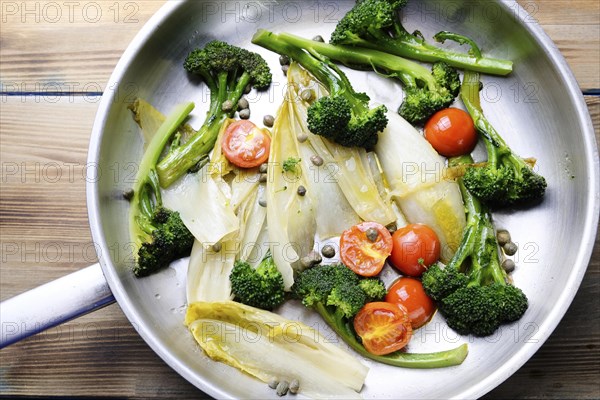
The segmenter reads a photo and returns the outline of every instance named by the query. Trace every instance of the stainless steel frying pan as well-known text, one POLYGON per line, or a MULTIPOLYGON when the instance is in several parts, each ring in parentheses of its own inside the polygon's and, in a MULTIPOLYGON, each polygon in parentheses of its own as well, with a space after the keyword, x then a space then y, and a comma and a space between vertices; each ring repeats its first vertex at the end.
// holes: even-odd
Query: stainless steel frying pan
MULTIPOLYGON (((504 1, 411 1, 404 14, 408 29, 420 29, 427 38, 439 30, 456 31, 473 37, 488 54, 514 60, 515 72, 508 78, 484 77, 483 106, 489 118, 521 155, 538 157, 538 169, 550 182, 545 202, 535 208, 494 214, 498 226, 508 228, 521 246, 514 279, 529 297, 531 306, 520 322, 502 329, 494 338, 478 339, 456 336, 437 318, 411 342, 414 351, 452 347, 458 342, 469 342, 470 353, 463 366, 438 370, 404 370, 373 363, 363 392, 364 398, 460 398, 481 396, 506 379, 533 355, 555 328, 569 306, 582 279, 591 254, 599 213, 599 164, 593 129, 584 100, 564 59, 547 36, 517 3, 504 1)), ((140 159, 143 145, 126 105, 138 95, 165 112, 180 101, 191 100, 197 103, 195 126, 201 120, 209 97, 201 84, 190 82, 180 65, 190 49, 216 37, 261 52, 273 67, 275 83, 268 93, 250 95, 254 117, 274 112, 282 97, 284 77, 278 71, 277 56, 250 45, 250 37, 259 28, 291 32, 310 37, 318 33, 326 37, 353 2, 310 2, 281 0, 225 2, 199 1, 170 1, 150 20, 126 50, 106 87, 117 89, 105 92, 96 117, 89 152, 89 163, 98 167, 87 187, 89 219, 100 263, 1 303, 0 313, 2 325, 1 347, 34 333, 58 324, 116 300, 142 337, 171 367, 203 391, 216 397, 241 397, 264 398, 274 396, 264 385, 233 369, 210 360, 200 351, 182 323, 185 306, 185 262, 179 262, 151 277, 136 280, 130 272, 131 257, 127 223, 127 204, 120 195, 133 184, 124 175, 116 182, 109 169, 128 168, 140 159)), ((372 74, 353 72, 349 75, 359 90, 367 91, 374 99, 395 108, 402 98, 400 86, 372 74)), ((291 318, 301 318, 326 331, 318 319, 305 310, 288 305, 283 312, 291 318)))

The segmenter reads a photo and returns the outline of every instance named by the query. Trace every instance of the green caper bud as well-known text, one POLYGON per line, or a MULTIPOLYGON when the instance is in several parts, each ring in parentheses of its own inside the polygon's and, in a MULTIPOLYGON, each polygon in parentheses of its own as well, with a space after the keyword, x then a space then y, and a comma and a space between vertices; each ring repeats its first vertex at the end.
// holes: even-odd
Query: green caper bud
POLYGON ((514 242, 507 242, 503 247, 503 249, 506 255, 511 256, 512 256, 517 253, 518 247, 514 242))
POLYGON ((508 243, 511 242, 511 238, 510 233, 506 230, 499 230, 496 235, 497 239, 498 242, 500 246, 503 246, 508 243))

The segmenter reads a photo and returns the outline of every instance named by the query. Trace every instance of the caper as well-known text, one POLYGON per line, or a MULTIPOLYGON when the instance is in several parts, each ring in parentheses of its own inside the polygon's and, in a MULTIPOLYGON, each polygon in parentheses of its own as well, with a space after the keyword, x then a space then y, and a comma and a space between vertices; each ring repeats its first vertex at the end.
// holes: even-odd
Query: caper
POLYGON ((222 246, 221 242, 217 242, 212 245, 212 249, 214 252, 218 252, 221 251, 222 247, 222 246))
POLYGON ((374 242, 376 241, 379 234, 376 228, 369 228, 365 233, 368 240, 372 242, 374 242))
POLYGON ((391 234, 393 234, 398 228, 396 222, 389 223, 386 227, 390 233, 391 234))
POLYGON ((259 166, 259 172, 263 174, 266 174, 268 170, 268 164, 266 163, 264 163, 259 166))
POLYGON ((313 155, 310 157, 310 161, 311 161, 313 165, 318 166, 322 166, 324 162, 322 158, 318 155, 313 155))
POLYGON ((129 189, 129 190, 123 192, 123 198, 128 201, 130 201, 134 196, 134 191, 133 189, 129 189))
POLYGON ((242 93, 246 94, 250 93, 251 89, 252 89, 252 85, 251 84, 247 84, 245 88, 244 87, 244 92, 242 93))
POLYGON ((287 77, 288 68, 289 70, 289 65, 283 65, 282 68, 282 70, 285 76, 286 75, 287 77))
POLYGON ((289 65, 290 64, 290 60, 289 56, 285 55, 280 55, 279 60, 279 62, 281 66, 285 65, 289 65))
POLYGON ((276 390, 276 392, 278 396, 282 396, 286 395, 289 389, 289 382, 285 381, 287 380, 283 380, 277 385, 276 390))
POLYGON ((503 247, 503 249, 506 255, 511 256, 512 256, 517 253, 518 247, 514 242, 507 242, 503 247))
POLYGON ((321 254, 326 258, 332 258, 334 257, 336 253, 335 248, 331 245, 325 245, 321 250, 321 254))
POLYGON ((276 378, 271 378, 268 383, 268 386, 272 389, 276 389, 279 383, 279 380, 276 378))
POLYGON ((263 173, 261 175, 260 173, 259 179, 259 183, 266 183, 267 181, 267 174, 263 173))
POLYGON ((265 207, 267 206, 267 202, 266 199, 262 198, 258 200, 258 202, 260 206, 265 207))
POLYGON ((267 127, 273 127, 275 118, 271 115, 265 115, 263 118, 263 124, 267 127))
POLYGON ((502 263, 501 265, 504 270, 508 273, 513 272, 516 266, 513 260, 507 259, 505 259, 502 263))
POLYGON ((242 119, 246 120, 250 118, 250 109, 246 108, 239 111, 239 117, 242 119))
POLYGON ((301 143, 305 143, 308 138, 307 134, 303 133, 301 133, 297 135, 297 140, 301 143))
POLYGON ((300 196, 305 196, 306 192, 306 188, 304 186, 300 185, 297 190, 297 194, 300 196))
POLYGON ((324 42, 324 38, 320 35, 317 35, 312 38, 313 41, 321 42, 324 42))
POLYGON ((498 242, 500 246, 503 246, 508 243, 511 242, 511 238, 510 233, 506 230, 499 230, 496 235, 497 239, 498 242))
POLYGON ((244 97, 243 97, 241 98, 240 98, 237 105, 238 105, 238 109, 241 110, 245 109, 249 109, 249 104, 248 100, 244 97))
POLYGON ((297 379, 293 379, 290 383, 289 388, 289 392, 293 394, 295 394, 298 392, 300 385, 299 380, 297 379))

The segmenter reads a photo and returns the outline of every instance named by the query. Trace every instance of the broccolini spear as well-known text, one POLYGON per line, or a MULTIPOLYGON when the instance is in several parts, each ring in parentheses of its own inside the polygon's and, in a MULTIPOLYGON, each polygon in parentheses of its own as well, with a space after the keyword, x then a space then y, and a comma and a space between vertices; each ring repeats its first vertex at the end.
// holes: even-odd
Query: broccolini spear
POLYGON ((540 199, 544 196, 547 184, 545 178, 533 171, 531 165, 518 155, 514 153, 508 145, 485 117, 481 108, 479 91, 480 87, 479 74, 474 72, 466 71, 461 91, 461 97, 487 149, 488 161, 484 164, 467 167, 464 177, 464 184, 472 194, 488 205, 496 207, 503 207, 540 199))
POLYGON ((267 310, 272 310, 285 301, 284 284, 282 275, 277 268, 269 251, 255 270, 247 261, 237 260, 229 278, 230 279, 232 292, 235 296, 235 300, 247 305, 267 310))
POLYGON ((140 163, 133 191, 133 196, 130 201, 129 222, 131 238, 135 247, 136 257, 136 263, 133 270, 134 274, 139 277, 148 275, 168 265, 174 260, 189 255, 194 240, 193 236, 185 226, 177 212, 173 212, 163 207, 158 177, 155 169, 158 159, 174 133, 179 127, 194 107, 194 103, 185 103, 177 106, 162 124, 148 145, 140 163))
POLYGON ((461 364, 467 354, 467 348, 466 344, 451 350, 433 353, 415 354, 403 352, 397 352, 382 356, 368 352, 357 337, 353 327, 352 319, 357 312, 368 302, 380 300, 385 296, 386 292, 382 282, 376 278, 361 278, 342 264, 319 265, 299 273, 292 288, 292 292, 295 297, 302 300, 303 304, 316 310, 330 327, 355 351, 365 357, 387 364, 400 367, 415 368, 439 368, 461 364))
MULTIPOLYGON (((458 180, 467 212, 467 223, 460 246, 452 259, 444 269, 437 264, 429 268, 422 276, 422 284, 427 294, 438 302, 441 311, 450 327, 462 334, 473 334, 477 336, 485 336, 493 334, 502 324, 519 320, 528 308, 527 296, 518 288, 507 283, 507 275, 501 266, 499 248, 489 210, 466 188, 462 177, 458 180)), ((449 160, 451 166, 472 164, 471 156, 462 156, 449 160)))
POLYGON ((324 55, 314 52, 307 52, 305 48, 281 39, 280 35, 261 29, 257 31, 253 38, 252 42, 280 54, 288 56, 300 64, 327 88, 330 96, 325 96, 314 102, 308 110, 308 127, 311 132, 321 135, 344 146, 372 148, 378 141, 378 132, 383 131, 387 125, 386 107, 382 105, 369 109, 369 97, 364 93, 356 93, 345 74, 332 62, 324 55))
POLYGON ((213 148, 221 126, 226 119, 233 116, 236 107, 223 107, 224 103, 228 101, 235 106, 249 84, 259 89, 265 89, 270 85, 272 77, 268 65, 260 55, 224 42, 215 40, 210 42, 202 49, 193 50, 187 57, 183 67, 190 73, 199 75, 210 89, 210 109, 203 125, 188 141, 167 155, 157 166, 158 176, 161 186, 167 187, 197 164, 203 156, 213 148))
MULTIPOLYGON (((426 120, 438 110, 449 107, 459 93, 460 83, 458 72, 447 64, 442 62, 434 64, 431 71, 418 63, 396 56, 376 50, 363 48, 359 49, 346 46, 339 46, 306 39, 287 33, 276 34, 264 31, 258 31, 253 40, 255 43, 284 54, 286 45, 302 49, 317 58, 321 59, 325 57, 330 60, 339 62, 351 68, 371 69, 380 74, 398 79, 404 84, 405 92, 405 98, 398 112, 403 118, 412 123, 419 123, 426 120)), ((320 126, 310 127, 311 115, 309 109, 309 129, 315 133, 321 134, 319 129, 326 130, 320 126)), ((332 131, 339 132, 337 126, 333 124, 332 131)), ((322 118, 325 124, 329 123, 328 119, 322 118)), ((328 116, 330 110, 324 110, 328 116)), ((315 108, 312 114, 316 114, 315 108)))
MULTIPOLYGON (((408 0, 363 0, 358 2, 339 22, 331 37, 331 43, 374 49, 404 57, 426 62, 432 62, 443 61, 454 67, 495 75, 508 75, 512 70, 512 61, 486 57, 476 57, 472 54, 457 52, 440 48, 426 42, 420 32, 409 33, 403 26, 398 12, 406 5, 408 0)), ((436 35, 435 39, 443 41, 443 37, 436 35)))

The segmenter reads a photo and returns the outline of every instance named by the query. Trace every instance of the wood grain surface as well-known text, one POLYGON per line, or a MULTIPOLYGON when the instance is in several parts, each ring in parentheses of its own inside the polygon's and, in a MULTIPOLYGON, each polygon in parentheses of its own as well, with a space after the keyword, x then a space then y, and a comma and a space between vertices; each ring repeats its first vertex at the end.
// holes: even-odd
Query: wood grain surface
MULTIPOLYGON (((145 21, 162 5, 163 1, 27 2, 1 0, 0 6, 0 157, 2 168, 0 198, 0 301, 93 263, 95 259, 87 218, 85 195, 85 174, 88 141, 101 93, 119 57, 145 21)), ((0 397, 28 398, 38 396, 101 397, 175 399, 202 398, 206 397, 161 361, 138 335, 116 304, 30 338, 0 351, 0 397)), ((597 237, 590 265, 574 302, 554 333, 535 355, 515 374, 484 398, 491 399, 535 398, 554 399, 577 398, 600 398, 600 241, 597 237)), ((567 59, 582 89, 588 94, 600 90, 600 1, 522 0, 520 4, 540 23, 567 59)), ((596 131, 596 138, 600 141, 600 96, 585 96, 596 131)))

